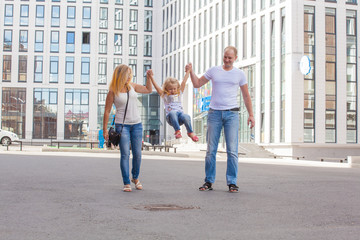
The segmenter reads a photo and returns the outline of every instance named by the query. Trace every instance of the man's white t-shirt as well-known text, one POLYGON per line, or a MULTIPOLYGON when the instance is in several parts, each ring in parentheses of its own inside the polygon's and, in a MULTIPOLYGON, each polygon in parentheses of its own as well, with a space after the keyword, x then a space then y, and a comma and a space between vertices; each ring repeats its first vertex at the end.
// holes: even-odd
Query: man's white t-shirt
POLYGON ((226 110, 239 107, 237 101, 237 96, 239 88, 247 83, 245 73, 241 70, 235 67, 231 70, 225 71, 222 66, 215 66, 206 71, 204 76, 207 80, 212 81, 212 94, 210 103, 209 107, 215 110, 226 110))

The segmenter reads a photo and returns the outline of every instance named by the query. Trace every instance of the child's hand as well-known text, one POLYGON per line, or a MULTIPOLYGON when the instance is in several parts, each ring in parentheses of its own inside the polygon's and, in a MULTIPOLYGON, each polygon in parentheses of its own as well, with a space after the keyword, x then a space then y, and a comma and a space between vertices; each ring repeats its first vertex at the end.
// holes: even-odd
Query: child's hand
POLYGON ((185 68, 185 72, 191 72, 192 70, 192 64, 190 63, 186 65, 185 68))
POLYGON ((148 69, 146 73, 148 77, 152 77, 153 76, 153 72, 152 69, 148 69))

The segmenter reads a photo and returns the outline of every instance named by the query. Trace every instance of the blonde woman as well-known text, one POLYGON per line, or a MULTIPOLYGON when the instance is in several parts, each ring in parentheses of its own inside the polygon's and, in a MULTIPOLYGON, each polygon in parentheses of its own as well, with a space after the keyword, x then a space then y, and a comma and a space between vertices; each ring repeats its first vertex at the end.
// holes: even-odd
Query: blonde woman
POLYGON ((137 190, 141 190, 143 187, 138 178, 140 173, 141 158, 142 136, 143 131, 140 114, 138 110, 138 104, 137 93, 141 93, 144 94, 152 92, 152 86, 148 76, 154 75, 151 70, 147 71, 147 81, 146 86, 141 85, 131 82, 133 76, 131 68, 126 65, 122 64, 115 68, 109 88, 106 100, 103 122, 103 135, 106 141, 108 138, 107 124, 112 106, 114 104, 116 108, 115 121, 115 130, 119 133, 122 128, 122 132, 119 144, 121 156, 120 161, 120 166, 124 185, 123 192, 131 192, 132 190, 130 183, 134 183, 137 190), (130 146, 131 144, 132 156, 132 171, 131 169, 132 178, 130 182, 129 163, 130 153, 130 146), (123 123, 126 103, 128 98, 128 105, 124 125, 123 123), (128 96, 127 92, 129 92, 129 100, 128 96))
POLYGON ((166 114, 166 119, 169 125, 173 127, 175 131, 175 138, 180 138, 182 137, 180 129, 180 125, 184 124, 187 130, 187 134, 195 143, 199 140, 193 131, 191 124, 191 119, 189 115, 183 112, 182 102, 183 92, 185 88, 186 82, 189 77, 190 72, 188 71, 185 75, 181 84, 181 86, 177 79, 170 77, 166 79, 162 87, 158 86, 152 75, 149 77, 159 95, 164 101, 165 108, 166 114))

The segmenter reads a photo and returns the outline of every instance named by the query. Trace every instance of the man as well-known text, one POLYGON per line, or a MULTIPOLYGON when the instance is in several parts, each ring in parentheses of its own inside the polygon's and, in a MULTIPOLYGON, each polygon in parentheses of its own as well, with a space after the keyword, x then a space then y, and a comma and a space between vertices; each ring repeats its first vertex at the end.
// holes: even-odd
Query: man
POLYGON ((207 149, 205 161, 205 174, 206 172, 205 183, 199 189, 200 191, 213 190, 212 185, 215 181, 216 169, 216 156, 220 135, 223 127, 224 131, 227 153, 227 163, 226 180, 230 192, 238 192, 237 180, 238 164, 238 149, 239 107, 237 103, 237 98, 238 88, 240 87, 245 105, 249 115, 247 124, 251 123, 251 128, 255 127, 255 122, 253 114, 251 99, 249 93, 246 77, 243 71, 232 66, 237 58, 237 50, 234 46, 229 46, 224 49, 223 61, 223 65, 210 68, 203 76, 199 78, 194 74, 191 63, 186 65, 186 70, 190 70, 191 79, 194 87, 199 88, 211 80, 212 82, 212 93, 208 115, 207 124, 207 149))

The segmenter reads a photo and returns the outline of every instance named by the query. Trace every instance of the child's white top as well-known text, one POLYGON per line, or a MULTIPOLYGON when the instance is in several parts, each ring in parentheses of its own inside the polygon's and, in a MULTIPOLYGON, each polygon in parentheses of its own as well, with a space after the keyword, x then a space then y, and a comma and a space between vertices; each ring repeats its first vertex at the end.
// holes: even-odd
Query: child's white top
POLYGON ((231 70, 225 71, 222 66, 215 66, 206 71, 204 75, 206 79, 212 81, 212 94, 210 103, 209 107, 216 110, 225 110, 234 108, 239 107, 237 102, 237 98, 239 87, 243 86, 243 85, 247 84, 245 73, 241 70, 235 67, 231 70))
POLYGON ((164 93, 163 98, 165 106, 166 115, 170 113, 170 111, 184 112, 183 111, 182 103, 183 97, 183 92, 180 91, 180 94, 170 95, 166 95, 168 94, 164 93))

